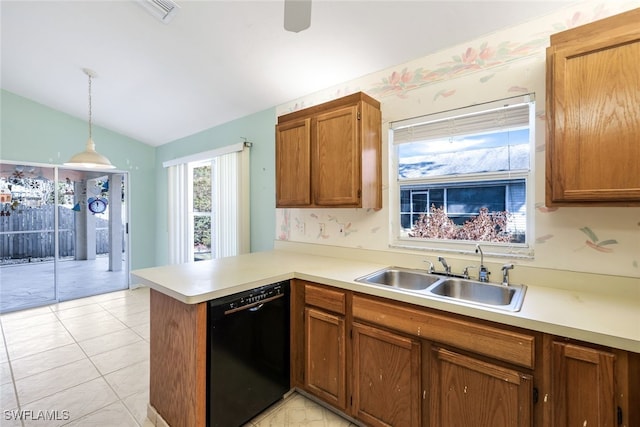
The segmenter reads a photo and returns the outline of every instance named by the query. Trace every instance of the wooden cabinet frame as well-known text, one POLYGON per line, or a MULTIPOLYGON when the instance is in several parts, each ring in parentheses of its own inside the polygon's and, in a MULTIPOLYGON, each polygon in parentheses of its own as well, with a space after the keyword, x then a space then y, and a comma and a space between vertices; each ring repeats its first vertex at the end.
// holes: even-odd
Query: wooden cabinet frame
POLYGON ((381 121, 380 102, 361 92, 278 117, 276 128, 276 207, 296 207, 300 208, 315 207, 344 207, 380 209, 382 205, 382 184, 381 121))
POLYGON ((383 427, 391 425, 420 426, 421 412, 421 390, 422 386, 421 375, 421 346, 419 340, 410 338, 375 327, 355 322, 353 322, 353 402, 352 410, 355 417, 362 420, 368 425, 376 427, 383 427))
MULTIPOLYGON (((448 380, 440 382, 448 369, 454 375, 471 375, 471 381, 501 390, 495 392, 494 396, 508 396, 512 404, 505 412, 505 419, 517 426, 563 427, 563 411, 572 410, 563 402, 567 396, 566 391, 579 385, 572 382, 576 377, 566 363, 570 359, 585 360, 593 369, 602 373, 603 386, 586 392, 600 395, 598 402, 608 402, 600 412, 606 415, 599 422, 589 420, 589 425, 607 425, 615 417, 610 407, 620 408, 622 427, 640 426, 640 408, 636 403, 640 398, 640 354, 565 339, 551 335, 373 296, 298 280, 293 280, 292 312, 296 320, 292 322, 292 373, 292 384, 306 391, 304 379, 304 318, 305 306, 328 312, 330 317, 344 319, 346 334, 345 356, 346 384, 346 409, 342 409, 346 414, 373 426, 389 425, 384 416, 361 405, 363 385, 358 383, 358 378, 367 378, 359 372, 363 349, 357 341, 363 339, 377 339, 383 345, 395 345, 395 351, 385 350, 410 365, 413 380, 410 387, 417 406, 404 405, 411 410, 409 425, 440 427, 439 422, 455 422, 442 413, 439 387, 450 384, 448 380)), ((366 359, 366 366, 385 366, 372 355, 366 359)), ((393 363, 389 363, 388 372, 398 372, 393 363)), ((482 405, 482 400, 476 398, 475 405, 482 405)))
POLYGON ((533 376, 514 369, 501 366, 435 346, 431 363, 430 390, 430 427, 438 427, 448 425, 457 426, 470 425, 486 427, 529 427, 533 425, 532 408, 533 376), (510 405, 503 406, 504 402, 510 402, 510 405))
POLYGON ((640 8, 553 35, 547 53, 547 72, 546 115, 547 129, 546 152, 546 206, 592 205, 597 206, 640 206, 640 144, 637 139, 640 132, 640 73, 637 65, 640 61, 640 8))

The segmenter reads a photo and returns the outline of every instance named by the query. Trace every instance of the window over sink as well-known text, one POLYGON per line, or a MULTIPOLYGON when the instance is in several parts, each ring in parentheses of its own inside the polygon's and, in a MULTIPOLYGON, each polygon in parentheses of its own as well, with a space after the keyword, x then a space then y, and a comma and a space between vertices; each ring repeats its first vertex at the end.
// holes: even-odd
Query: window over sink
POLYGON ((532 214, 533 186, 532 172, 535 107, 534 94, 520 96, 391 123, 390 137, 392 166, 391 173, 396 180, 390 187, 393 245, 397 246, 450 251, 466 251, 479 242, 491 247, 494 253, 520 254, 529 257, 528 239, 532 234, 532 214))

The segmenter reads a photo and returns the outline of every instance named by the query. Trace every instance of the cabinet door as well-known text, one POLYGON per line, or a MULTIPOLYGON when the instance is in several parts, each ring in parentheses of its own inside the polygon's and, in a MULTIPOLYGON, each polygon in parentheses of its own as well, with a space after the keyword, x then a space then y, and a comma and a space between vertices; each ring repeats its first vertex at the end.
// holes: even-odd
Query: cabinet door
POLYGON ((353 323, 353 410, 355 416, 371 426, 386 426, 403 427, 420 425, 421 388, 420 373, 420 343, 414 340, 362 324, 353 323))
POLYGON ((346 370, 345 341, 345 318, 312 308, 305 308, 305 323, 306 327, 305 334, 305 384, 308 391, 323 399, 340 410, 346 410, 346 393, 345 374, 346 370))
POLYGON ((306 206, 311 205, 311 119, 305 119, 277 125, 276 130, 276 207, 306 206))
POLYGON ((358 106, 350 106, 326 113, 317 115, 315 128, 314 165, 313 175, 314 179, 314 200, 316 205, 327 206, 351 206, 355 207, 360 204, 361 188, 361 172, 358 110, 358 106))
POLYGON ((610 353, 576 345, 563 343, 553 343, 553 377, 552 382, 553 414, 554 426, 589 426, 612 427, 616 425, 615 397, 614 392, 614 355, 610 353))
POLYGON ((520 427, 532 425, 532 377, 512 369, 506 368, 440 348, 434 348, 431 361, 430 406, 432 412, 429 417, 432 427, 469 427, 520 427))
POLYGON ((547 105, 548 109, 547 174, 547 201, 550 205, 554 202, 640 202, 640 145, 637 140, 640 133, 640 28, 640 9, 632 13, 610 18, 606 28, 592 30, 588 32, 580 27, 565 33, 571 34, 575 31, 575 37, 565 37, 562 32, 559 37, 569 39, 556 48, 553 35, 547 58, 548 76, 547 105))

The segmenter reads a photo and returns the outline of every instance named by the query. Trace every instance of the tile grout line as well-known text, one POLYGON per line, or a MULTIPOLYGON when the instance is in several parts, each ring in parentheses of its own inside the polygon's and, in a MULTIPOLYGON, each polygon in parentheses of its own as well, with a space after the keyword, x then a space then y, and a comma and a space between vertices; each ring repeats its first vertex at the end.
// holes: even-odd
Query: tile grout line
MULTIPOLYGON (((104 376, 126 368, 133 365, 126 366, 104 375, 81 345, 77 338, 67 326, 62 318, 57 314, 60 312, 65 310, 53 310, 53 304, 46 306, 54 316, 56 320, 72 338, 73 342, 80 350, 84 356, 94 368, 98 374, 98 376, 78 384, 59 390, 52 394, 41 397, 33 402, 52 396, 59 393, 95 380, 101 378, 113 393, 117 400, 81 416, 62 425, 66 425, 96 413, 115 403, 120 403, 125 409, 127 413, 134 421, 136 425, 141 426, 139 421, 124 401, 124 399, 132 396, 136 393, 121 398, 114 388, 104 376)), ((15 376, 14 374, 8 347, 4 332, 4 325, 0 321, 0 326, 2 329, 2 336, 5 347, 5 351, 11 374, 11 382, 15 396, 16 401, 19 411, 22 407, 17 389, 15 376)), ((87 304, 70 307, 69 309, 80 307, 84 307, 95 304, 117 320, 124 328, 113 332, 117 332, 123 330, 129 330, 143 342, 148 343, 148 341, 136 331, 111 312, 106 307, 102 306, 100 302, 96 301, 87 304)), ((53 347, 33 354, 38 354, 66 346, 71 344, 65 344, 65 345, 53 347)), ((47 370, 55 369, 61 366, 66 366, 77 361, 67 363, 63 364, 47 370)), ((20 423, 24 427, 24 420, 20 419, 20 423)), ((34 375, 42 374, 38 373, 24 377, 27 378, 34 375)), ((108 301, 113 301, 120 298, 109 299, 108 301)), ((81 314, 75 318, 83 316, 81 314)), ((127 346, 126 344, 121 347, 127 346)))
MULTIPOLYGON (((11 361, 9 354, 9 350, 5 336, 3 323, 0 320, 0 331, 2 334, 4 349, 7 359, 7 364, 8 364, 11 377, 11 382, 17 406, 17 410, 19 411, 21 410, 21 406, 19 398, 15 381, 15 378, 11 361)), ((24 427, 24 422, 21 416, 20 419, 20 426, 24 427)))
MULTIPOLYGON (((73 340, 73 342, 80 350, 92 365, 95 369, 99 376, 88 380, 78 384, 59 390, 52 394, 41 397, 34 401, 28 403, 34 403, 38 401, 55 395, 62 392, 70 389, 87 383, 93 381, 98 378, 103 377, 100 371, 80 345, 76 338, 67 327, 56 313, 58 312, 53 310, 52 305, 46 307, 48 307, 55 317, 57 322, 67 331, 73 340)), ((16 385, 15 384, 15 379, 13 380, 14 387, 16 395, 16 400, 20 399, 19 398, 16 385)), ((57 346, 59 347, 54 347, 35 354, 39 354, 48 351, 65 346, 57 346)), ((102 378, 112 390, 116 396, 118 396, 106 379, 102 378)), ((66 366, 77 361, 72 362, 68 363, 47 370, 55 369, 61 366, 66 366)), ((78 420, 69 419, 69 423, 65 423, 60 426, 62 426, 78 420)), ((77 419, 80 419, 90 414, 85 414, 77 419)), ((43 372, 25 377, 26 378, 32 376, 41 374, 43 372)), ((102 407, 96 410, 102 410, 107 406, 102 407)), ((24 421, 21 420, 23 427, 24 427, 24 421)), ((97 411, 93 411, 92 414, 97 411)))
MULTIPOLYGON (((69 333, 73 339, 85 356, 94 367, 99 374, 99 378, 103 380, 116 397, 118 402, 123 406, 127 412, 139 427, 141 425, 129 408, 110 383, 105 377, 105 376, 87 353, 73 334, 56 314, 56 318, 58 318, 60 322, 69 333)), ((96 413, 115 403, 112 402, 89 413, 85 414, 77 419, 64 424, 62 425, 66 425, 96 413)), ((134 333, 139 336, 135 331, 131 329, 128 325, 115 316, 98 302, 91 303, 96 304, 111 315, 119 322, 125 326, 125 329, 129 329, 134 333)), ((127 368, 124 367, 108 373, 109 374, 127 368)), ((88 381, 92 381, 96 378, 88 381)))

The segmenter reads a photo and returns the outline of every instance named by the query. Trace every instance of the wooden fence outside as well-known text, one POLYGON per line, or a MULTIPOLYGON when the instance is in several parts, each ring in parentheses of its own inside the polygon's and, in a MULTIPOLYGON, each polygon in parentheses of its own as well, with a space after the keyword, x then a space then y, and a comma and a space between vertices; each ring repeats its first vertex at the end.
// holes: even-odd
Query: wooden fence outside
MULTIPOLYGON (((44 259, 55 257, 54 236, 54 205, 47 205, 40 207, 23 207, 11 212, 11 216, 0 216, 0 262, 5 260, 44 259)), ((59 257, 70 257, 75 255, 75 211, 62 206, 58 206, 59 222, 58 228, 59 236, 59 257)), ((108 220, 96 218, 96 254, 109 254, 108 220)))

